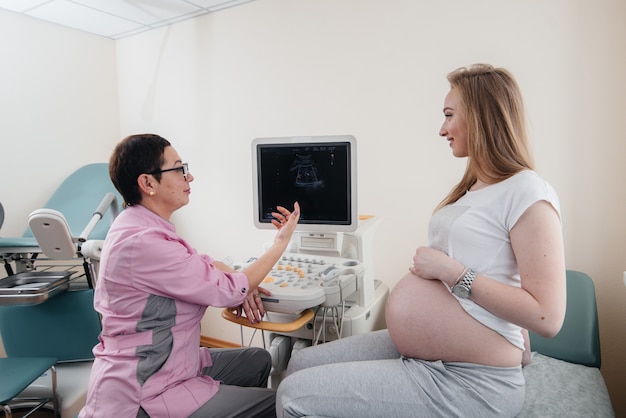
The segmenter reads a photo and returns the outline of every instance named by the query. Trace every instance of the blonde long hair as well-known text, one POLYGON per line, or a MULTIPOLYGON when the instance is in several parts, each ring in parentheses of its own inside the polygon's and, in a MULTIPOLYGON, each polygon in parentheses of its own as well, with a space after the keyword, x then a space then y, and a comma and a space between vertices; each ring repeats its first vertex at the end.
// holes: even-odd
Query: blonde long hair
POLYGON ((496 183, 506 179, 521 171, 535 168, 527 137, 524 107, 521 92, 517 83, 513 77, 507 70, 486 64, 475 64, 471 66, 459 68, 447 76, 452 88, 457 89, 460 99, 460 110, 467 120, 468 136, 468 163, 463 177, 438 206, 436 210, 455 202, 480 178, 491 183, 496 183))

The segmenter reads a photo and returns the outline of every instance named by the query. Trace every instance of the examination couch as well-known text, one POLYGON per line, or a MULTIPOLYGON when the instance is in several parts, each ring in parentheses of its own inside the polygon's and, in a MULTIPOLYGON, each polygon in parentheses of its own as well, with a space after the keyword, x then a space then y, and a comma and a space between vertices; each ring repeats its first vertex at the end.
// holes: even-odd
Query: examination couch
POLYGON ((546 339, 530 332, 531 352, 531 363, 525 367, 523 371, 526 381, 526 395, 523 409, 517 418, 540 417, 591 417, 598 418, 615 416, 605 383, 600 371, 601 360, 597 310, 594 285, 592 279, 584 273, 571 270, 567 270, 567 305, 565 319, 562 329, 554 338, 546 339))

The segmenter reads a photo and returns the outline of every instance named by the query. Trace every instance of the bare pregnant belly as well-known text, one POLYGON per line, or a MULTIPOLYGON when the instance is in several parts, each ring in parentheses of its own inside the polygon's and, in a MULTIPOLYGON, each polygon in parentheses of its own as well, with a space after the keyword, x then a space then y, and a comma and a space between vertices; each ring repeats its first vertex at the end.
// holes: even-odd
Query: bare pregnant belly
POLYGON ((494 331, 486 327, 467 314, 456 299, 451 295, 443 283, 437 280, 425 280, 408 273, 393 289, 388 298, 386 310, 386 321, 391 339, 400 353, 405 356, 427 360, 458 361, 500 366, 512 366, 519 365, 521 360, 521 351, 512 345, 505 339, 494 331))

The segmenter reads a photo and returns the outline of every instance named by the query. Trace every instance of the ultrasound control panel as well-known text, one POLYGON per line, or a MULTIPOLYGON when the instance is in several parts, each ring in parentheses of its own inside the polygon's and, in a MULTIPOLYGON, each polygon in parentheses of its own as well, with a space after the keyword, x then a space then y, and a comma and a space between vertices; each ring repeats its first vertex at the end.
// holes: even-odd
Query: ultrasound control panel
MULTIPOLYGON (((351 259, 293 253, 285 253, 272 269, 260 285, 271 292, 270 296, 261 294, 265 309, 269 311, 287 313, 298 313, 306 309, 321 305, 325 307, 337 306, 356 291, 359 280, 363 280, 364 268, 361 262, 351 259)), ((256 260, 256 258, 249 258, 241 268, 256 260)))

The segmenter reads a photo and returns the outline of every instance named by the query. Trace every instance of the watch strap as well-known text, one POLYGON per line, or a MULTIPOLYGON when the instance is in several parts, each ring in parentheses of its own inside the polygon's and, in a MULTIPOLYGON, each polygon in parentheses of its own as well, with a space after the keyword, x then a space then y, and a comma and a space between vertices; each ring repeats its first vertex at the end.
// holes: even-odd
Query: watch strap
POLYGON ((475 271, 471 269, 467 269, 466 273, 465 274, 458 284, 464 286, 469 289, 471 289, 472 284, 476 277, 476 273, 475 271))
POLYGON ((476 277, 476 272, 471 269, 467 269, 467 270, 461 279, 453 286, 452 291, 456 296, 466 299, 470 297, 472 284, 476 277))

